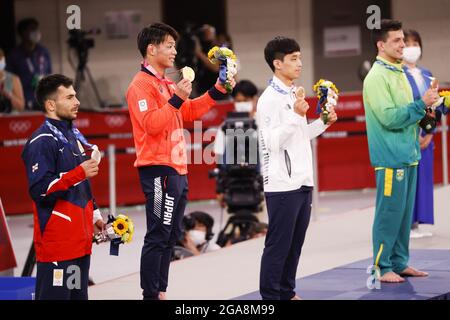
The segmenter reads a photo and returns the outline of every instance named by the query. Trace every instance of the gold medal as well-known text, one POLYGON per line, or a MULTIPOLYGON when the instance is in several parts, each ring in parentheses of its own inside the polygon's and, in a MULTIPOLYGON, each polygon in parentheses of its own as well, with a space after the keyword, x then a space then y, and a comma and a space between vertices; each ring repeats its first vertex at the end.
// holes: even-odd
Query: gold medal
POLYGON ((193 69, 191 67, 185 66, 185 67, 181 69, 182 74, 183 78, 189 80, 191 83, 195 78, 195 73, 193 69))

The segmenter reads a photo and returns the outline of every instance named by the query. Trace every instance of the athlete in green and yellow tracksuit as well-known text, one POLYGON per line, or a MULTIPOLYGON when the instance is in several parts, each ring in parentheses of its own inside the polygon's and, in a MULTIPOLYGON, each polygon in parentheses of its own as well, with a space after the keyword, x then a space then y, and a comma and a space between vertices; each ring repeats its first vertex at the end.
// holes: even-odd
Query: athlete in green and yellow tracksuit
POLYGON ((418 137, 419 129, 418 122, 424 117, 426 105, 423 100, 413 100, 412 90, 400 63, 392 63, 378 56, 376 61, 364 81, 363 94, 369 148, 371 164, 375 167, 377 192, 375 218, 373 226, 373 242, 374 264, 378 263, 382 275, 391 271, 399 274, 408 267, 409 253, 409 240, 416 189, 417 165, 421 155, 418 137))

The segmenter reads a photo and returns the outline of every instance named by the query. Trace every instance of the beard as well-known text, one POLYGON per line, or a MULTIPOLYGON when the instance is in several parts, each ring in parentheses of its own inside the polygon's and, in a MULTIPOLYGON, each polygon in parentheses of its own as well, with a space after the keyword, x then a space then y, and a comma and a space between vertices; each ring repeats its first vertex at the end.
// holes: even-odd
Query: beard
POLYGON ((57 112, 56 114, 59 119, 65 121, 72 123, 71 122, 76 119, 76 114, 75 116, 71 113, 69 112, 65 113, 57 112))

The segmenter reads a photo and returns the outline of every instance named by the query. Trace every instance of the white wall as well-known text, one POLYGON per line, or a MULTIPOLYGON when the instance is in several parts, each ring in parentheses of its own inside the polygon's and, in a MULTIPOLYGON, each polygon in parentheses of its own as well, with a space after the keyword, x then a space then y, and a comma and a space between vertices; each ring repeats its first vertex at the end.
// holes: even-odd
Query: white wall
POLYGON ((450 0, 432 0, 428 1, 418 0, 392 0, 392 4, 393 18, 402 21, 405 28, 418 30, 422 38, 424 54, 420 64, 427 68, 442 82, 447 82, 450 87, 450 20, 449 16, 450 8, 450 0))
POLYGON ((303 67, 302 75, 298 83, 304 86, 308 94, 312 94, 313 76, 312 9, 311 0, 280 0, 276 1, 268 0, 228 0, 227 5, 228 31, 232 38, 234 49, 240 61, 241 67, 239 78, 252 80, 259 88, 264 89, 267 85, 272 73, 264 59, 264 48, 268 41, 277 36, 284 36, 291 37, 297 40, 301 46, 303 67))
MULTIPOLYGON (((68 49, 67 45, 68 31, 66 27, 66 20, 68 16, 66 10, 69 5, 76 3, 81 8, 81 28, 87 30, 93 28, 99 28, 103 30, 100 35, 92 36, 95 40, 95 48, 90 50, 89 63, 91 72, 96 82, 103 100, 106 100, 108 104, 123 103, 126 90, 130 81, 139 68, 139 64, 142 58, 138 52, 135 35, 128 39, 107 39, 105 32, 105 22, 104 11, 137 10, 142 13, 141 25, 161 20, 161 0, 129 0, 125 1, 119 0, 79 0, 75 1, 69 0, 15 0, 16 21, 31 16, 38 19, 43 36, 42 43, 51 51, 53 62, 53 71, 63 73, 74 78, 75 73, 68 62, 68 49)), ((88 101, 93 101, 91 96, 88 101)))

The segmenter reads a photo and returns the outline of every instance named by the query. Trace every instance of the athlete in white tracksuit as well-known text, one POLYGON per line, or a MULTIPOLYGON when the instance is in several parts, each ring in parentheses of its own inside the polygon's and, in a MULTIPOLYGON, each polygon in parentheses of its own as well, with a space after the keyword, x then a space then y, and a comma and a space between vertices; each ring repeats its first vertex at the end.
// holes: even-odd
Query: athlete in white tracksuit
POLYGON ((326 130, 328 126, 336 121, 337 117, 332 107, 329 117, 330 124, 326 126, 320 118, 308 125, 305 115, 309 105, 302 99, 296 98, 293 80, 298 78, 302 67, 300 49, 297 43, 292 39, 278 37, 268 43, 265 50, 266 61, 274 72, 274 76, 258 101, 257 112, 259 147, 264 183, 264 188, 269 219, 269 226, 261 263, 260 290, 263 299, 278 300, 286 300, 299 298, 295 293, 295 280, 297 267, 303 243, 310 218, 312 200, 313 176, 312 149, 310 141, 326 130))

